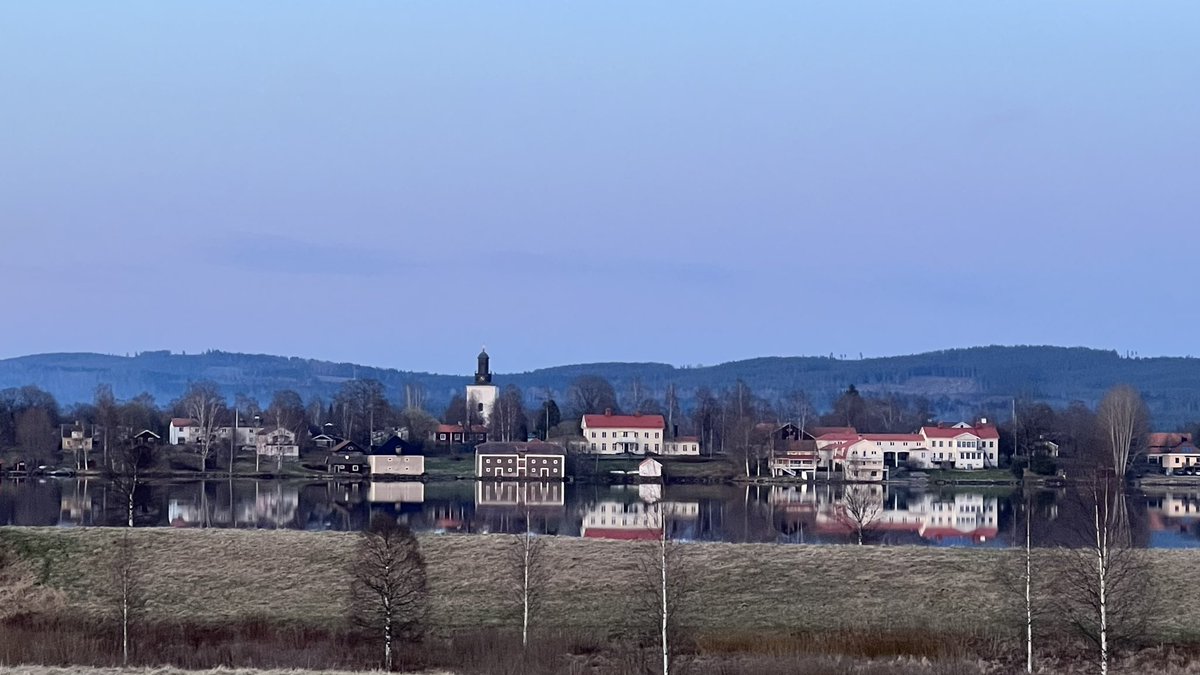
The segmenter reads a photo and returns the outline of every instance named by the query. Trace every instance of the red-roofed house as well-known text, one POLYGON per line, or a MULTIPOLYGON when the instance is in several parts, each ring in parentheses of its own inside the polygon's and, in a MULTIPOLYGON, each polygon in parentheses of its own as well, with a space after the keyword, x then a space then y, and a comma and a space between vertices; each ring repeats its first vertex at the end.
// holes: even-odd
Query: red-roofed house
POLYGON ((169 428, 169 443, 172 445, 189 444, 195 442, 198 437, 199 428, 197 424, 194 420, 186 418, 173 418, 170 423, 169 428))
POLYGON ((924 468, 939 466, 950 466, 959 470, 968 470, 998 467, 998 449, 999 433, 995 427, 983 420, 975 425, 960 423, 950 426, 942 425, 921 427, 920 434, 924 440, 924 451, 909 455, 911 462, 924 468))
POLYGON ((430 435, 430 439, 439 445, 449 445, 466 444, 470 445, 487 442, 487 428, 482 425, 472 425, 468 431, 464 426, 460 425, 439 424, 430 435))
MULTIPOLYGON (((581 429, 586 443, 584 451, 596 454, 663 454, 665 441, 665 422, 662 415, 644 415, 637 413, 630 415, 614 414, 609 410, 602 414, 583 415, 581 429)), ((695 453, 698 454, 698 442, 695 453)))

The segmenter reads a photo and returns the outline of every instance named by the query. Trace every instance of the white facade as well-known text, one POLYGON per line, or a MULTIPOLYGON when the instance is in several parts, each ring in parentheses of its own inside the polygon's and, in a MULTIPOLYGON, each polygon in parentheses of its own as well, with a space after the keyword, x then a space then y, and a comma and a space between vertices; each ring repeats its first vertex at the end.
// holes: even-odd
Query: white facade
POLYGON ((368 460, 371 475, 398 475, 419 476, 425 474, 424 463, 424 456, 420 455, 369 455, 368 460))
POLYGON ((499 387, 489 384, 472 384, 466 386, 466 399, 469 415, 473 423, 489 424, 495 404, 499 396, 499 387))
POLYGON ((190 444, 199 441, 199 428, 194 420, 182 418, 173 418, 169 426, 169 442, 171 445, 190 444))
POLYGON ((657 478, 662 476, 662 471, 663 467, 661 463, 651 458, 647 458, 640 463, 638 469, 638 475, 642 477, 652 477, 657 478))
POLYGON ((691 437, 679 437, 664 442, 662 455, 674 455, 697 456, 700 454, 700 445, 698 439, 691 437))
POLYGON ((299 447, 296 443, 296 437, 295 433, 285 428, 280 427, 270 431, 264 430, 259 432, 256 436, 256 451, 259 456, 295 458, 299 456, 299 447))
POLYGON ((584 415, 581 424, 581 430, 585 441, 584 452, 591 454, 663 454, 667 440, 665 436, 665 421, 661 415, 617 415, 606 413, 602 415, 584 415))

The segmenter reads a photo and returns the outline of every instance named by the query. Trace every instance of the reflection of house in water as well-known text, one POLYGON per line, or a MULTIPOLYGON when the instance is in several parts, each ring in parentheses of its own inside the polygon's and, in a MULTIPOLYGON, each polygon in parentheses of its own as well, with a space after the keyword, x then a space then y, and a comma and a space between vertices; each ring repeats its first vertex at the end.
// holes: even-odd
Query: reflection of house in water
POLYGON ((656 540, 662 535, 664 518, 671 528, 673 537, 681 521, 694 522, 699 516, 701 505, 697 502, 676 502, 664 501, 655 503, 607 501, 593 503, 584 514, 581 529, 582 537, 595 538, 637 540, 656 540))
POLYGON ((95 512, 101 510, 96 508, 93 492, 90 488, 89 481, 85 479, 62 483, 59 525, 92 525, 95 512))
POLYGON ((1146 500, 1150 530, 1157 532, 1177 532, 1185 534, 1195 533, 1200 536, 1200 493, 1163 492, 1147 495, 1146 500))
POLYGON ((418 481, 394 481, 382 482, 372 481, 368 483, 367 501, 374 503, 424 503, 424 484, 418 481))
POLYGON ((286 526, 295 520, 299 505, 299 489, 293 485, 276 484, 275 486, 265 485, 261 486, 256 483, 252 502, 245 501, 238 505, 238 523, 253 523, 261 525, 286 526))
POLYGON ((475 502, 477 507, 504 506, 502 507, 523 506, 537 507, 542 506, 564 506, 564 483, 557 481, 506 482, 476 481, 475 502))
MULTIPOLYGON (((998 498, 962 492, 946 496, 922 493, 911 495, 906 499, 888 498, 881 485, 875 487, 881 492, 883 510, 869 529, 885 535, 911 533, 925 540, 948 543, 956 540, 985 543, 996 538, 999 531, 998 498)), ((817 500, 815 521, 816 531, 823 533, 847 534, 851 528, 842 502, 840 498, 831 500, 817 500)))

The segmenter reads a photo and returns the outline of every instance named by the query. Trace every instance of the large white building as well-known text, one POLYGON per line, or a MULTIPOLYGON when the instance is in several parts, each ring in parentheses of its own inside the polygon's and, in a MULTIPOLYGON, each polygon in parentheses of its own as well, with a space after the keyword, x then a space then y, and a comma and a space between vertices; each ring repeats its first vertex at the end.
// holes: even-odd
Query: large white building
POLYGON ((956 470, 978 470, 998 466, 998 430, 983 420, 975 425, 963 423, 922 427, 916 434, 863 434, 850 429, 840 429, 820 436, 815 439, 819 467, 831 473, 841 473, 846 480, 886 480, 888 467, 905 465, 921 469, 949 468, 956 470))
POLYGON ((644 415, 637 413, 630 415, 613 414, 610 409, 603 414, 589 414, 582 416, 581 429, 585 443, 584 448, 585 452, 596 454, 663 454, 667 440, 665 436, 665 422, 662 415, 644 415))

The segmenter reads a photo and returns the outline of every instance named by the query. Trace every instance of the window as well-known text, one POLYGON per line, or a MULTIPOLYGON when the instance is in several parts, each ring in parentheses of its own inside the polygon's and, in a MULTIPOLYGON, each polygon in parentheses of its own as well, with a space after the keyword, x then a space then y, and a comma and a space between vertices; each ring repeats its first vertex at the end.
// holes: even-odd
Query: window
POLYGON ((661 432, 655 432, 654 437, 656 439, 660 438, 659 437, 659 433, 661 432))
POLYGON ((659 451, 659 444, 656 443, 654 446, 654 449, 656 452, 659 451))
POLYGON ((602 443, 601 446, 601 450, 603 451, 607 449, 607 447, 606 443, 602 443))
POLYGON ((591 450, 595 451, 596 449, 596 443, 592 442, 594 443, 591 443, 591 450))
POLYGON ((596 432, 592 431, 591 434, 591 438, 596 438, 596 432))
POLYGON ((601 432, 601 437, 604 438, 606 437, 606 432, 601 432))

